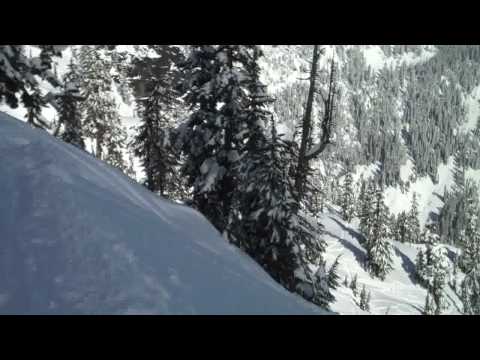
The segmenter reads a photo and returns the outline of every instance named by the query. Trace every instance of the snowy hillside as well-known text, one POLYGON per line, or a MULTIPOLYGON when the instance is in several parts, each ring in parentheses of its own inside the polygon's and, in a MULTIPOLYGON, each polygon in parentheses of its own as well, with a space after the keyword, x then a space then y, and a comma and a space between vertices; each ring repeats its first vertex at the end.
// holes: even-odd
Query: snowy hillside
POLYGON ((0 115, 0 314, 131 314, 138 313, 175 314, 322 314, 319 309, 286 291, 272 280, 261 268, 235 248, 226 243, 208 222, 197 212, 155 196, 113 168, 95 159, 89 155, 1 112, 0 115))
MULTIPOLYGON (((64 79, 75 62, 79 68, 81 93, 99 95, 78 103, 77 126, 72 115, 61 115, 57 102, 62 91, 46 81, 39 82, 40 94, 57 93, 54 101, 39 110, 50 126, 44 132, 25 126, 27 107, 0 102, 0 313, 235 313, 324 313, 279 286, 250 258, 228 244, 222 215, 209 210, 224 208, 236 213, 230 199, 249 192, 244 189, 219 186, 216 196, 208 195, 209 203, 203 207, 195 205, 205 216, 176 204, 195 203, 195 187, 207 172, 206 160, 223 153, 222 147, 241 149, 243 145, 227 146, 221 131, 216 138, 208 128, 198 139, 220 139, 216 142, 197 143, 192 131, 203 133, 187 119, 202 105, 186 95, 201 88, 207 92, 224 83, 225 54, 216 55, 218 79, 194 87, 197 78, 180 65, 194 47, 173 45, 127 45, 105 46, 71 45, 53 60, 53 72, 64 79), (85 146, 85 153, 54 138, 76 144, 66 135, 68 120, 85 146), (100 117, 94 105, 106 101, 104 124, 93 124, 100 117), (226 235, 224 240, 206 220, 206 217, 226 235), (155 197, 139 183, 173 201, 155 197), (103 79, 104 91, 98 91, 97 79, 103 79)), ((274 101, 263 104, 274 116, 267 126, 291 141, 292 159, 278 168, 287 169, 291 181, 297 182, 295 157, 301 152, 303 119, 311 118, 309 142, 318 144, 324 134, 331 136, 325 151, 307 161, 313 170, 307 177, 312 186, 301 200, 306 215, 324 225, 325 252, 309 262, 321 284, 324 280, 316 260, 330 268, 340 254, 338 269, 340 282, 358 277, 358 294, 364 285, 371 295, 370 312, 361 311, 360 297, 347 286, 331 286, 335 298, 329 309, 340 314, 419 314, 428 303, 426 282, 419 284, 421 260, 415 270, 418 253, 432 250, 424 244, 432 241, 442 249, 441 265, 447 268, 445 295, 450 306, 444 313, 457 314, 464 305, 452 290, 460 291, 456 281, 471 273, 458 261, 466 252, 466 239, 479 239, 472 231, 480 204, 466 208, 480 193, 470 181, 480 185, 480 45, 259 45, 264 54, 258 59, 259 77, 274 101), (369 241, 363 242, 368 237, 392 246, 392 269, 383 280, 364 269, 369 241), (308 102, 310 67, 318 46, 320 50, 314 95, 308 102), (323 128, 326 109, 333 109, 331 123, 323 128), (334 100, 328 108, 325 99, 331 88, 334 100), (374 211, 373 199, 381 198, 374 211), (372 221, 379 225, 371 232, 372 221)), ((217 106, 210 109, 216 128, 224 118, 225 101, 221 91, 212 98, 217 106)), ((245 237, 256 246, 274 231, 263 231, 263 222, 245 237)), ((231 75, 247 83, 240 74, 248 67, 239 60, 231 60, 231 75)), ((34 46, 25 46, 27 56, 37 56, 40 50, 34 46)), ((260 252, 257 248, 249 254, 265 267, 260 252)), ((244 162, 244 157, 228 156, 228 163, 244 162)), ((239 126, 240 112, 227 123, 239 126)), ((207 45, 202 56, 217 54, 207 45)), ((233 215, 243 222, 245 209, 233 215)), ((205 182, 211 187, 220 171, 205 182)), ((320 227, 310 231, 320 240, 320 227)), ((235 180, 244 173, 231 170, 235 180)), ((273 252, 276 264, 284 264, 273 252)), ((265 166, 272 175, 274 166, 265 166)))
MULTIPOLYGON (((369 314, 359 308, 359 294, 363 285, 371 292, 370 314, 382 315, 386 314, 395 315, 419 315, 424 307, 427 291, 424 287, 420 286, 415 278, 415 264, 417 253, 425 245, 414 245, 392 241, 394 249, 394 270, 388 274, 384 282, 371 277, 362 266, 366 256, 365 249, 359 242, 361 236, 356 225, 343 222, 335 211, 321 215, 321 221, 325 227, 325 239, 328 245, 326 253, 327 260, 331 265, 337 256, 341 255, 340 261, 339 274, 342 281, 347 277, 349 283, 356 274, 358 278, 357 287, 359 293, 355 296, 350 288, 342 285, 334 292, 336 299, 331 308, 338 313, 351 315, 358 314, 369 314)), ((447 289, 447 301, 451 304, 445 314, 459 314, 458 308, 461 308, 461 303, 457 296, 449 289, 447 289)), ((447 246, 450 256, 457 250, 453 247, 447 246)))
MULTIPOLYGON (((384 68, 395 69, 403 64, 408 67, 424 63, 433 58, 438 52, 437 47, 432 45, 422 45, 410 46, 411 50, 398 54, 386 54, 380 45, 325 45, 325 53, 320 57, 319 68, 325 70, 328 66, 328 61, 333 58, 339 63, 339 67, 344 69, 344 73, 339 74, 339 86, 343 94, 340 107, 341 112, 338 117, 337 134, 340 138, 332 149, 334 154, 349 151, 357 152, 357 131, 354 129, 352 115, 347 104, 350 96, 358 90, 355 86, 351 86, 347 80, 346 68, 356 60, 346 52, 352 49, 358 51, 364 59, 366 65, 375 73, 384 68)), ((417 193, 419 204, 420 216, 419 220, 422 225, 434 214, 438 215, 443 205, 441 198, 445 189, 450 189, 454 182, 453 177, 454 162, 452 155, 446 163, 438 164, 438 180, 435 184, 429 176, 419 176, 411 181, 415 166, 409 155, 406 162, 400 165, 400 177, 403 182, 410 182, 409 188, 401 190, 399 186, 388 186, 385 191, 386 204, 391 212, 396 215, 402 211, 408 210, 413 193, 417 193)), ((261 60, 262 70, 262 79, 268 86, 269 92, 278 98, 293 96, 287 91, 287 95, 281 93, 288 88, 292 88, 297 85, 306 86, 309 66, 311 58, 311 46, 293 45, 279 45, 277 46, 262 46, 266 56, 261 60)), ((464 123, 460 124, 459 130, 464 132, 472 130, 476 127, 480 114, 480 80, 473 80, 477 85, 469 92, 462 90, 463 104, 466 114, 464 123)), ((375 163, 355 166, 353 177, 357 186, 361 175, 366 179, 371 178, 379 169, 375 163)), ((290 137, 302 116, 289 116, 281 128, 290 137)), ((468 169, 465 177, 480 183, 480 170, 468 169)), ((341 180, 344 168, 338 163, 335 167, 341 180)), ((323 159, 319 159, 317 165, 325 174, 323 159)), ((372 89, 371 97, 383 95, 376 93, 376 89, 372 89)), ((303 101, 305 95, 298 101, 303 101)))

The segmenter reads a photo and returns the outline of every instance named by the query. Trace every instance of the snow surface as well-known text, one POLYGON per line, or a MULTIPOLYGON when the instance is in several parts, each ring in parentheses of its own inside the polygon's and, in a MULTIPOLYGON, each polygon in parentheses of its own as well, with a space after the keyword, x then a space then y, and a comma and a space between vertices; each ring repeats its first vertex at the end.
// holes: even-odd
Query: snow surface
POLYGON ((270 278, 254 261, 226 242, 204 217, 190 208, 175 204, 152 194, 113 168, 97 160, 88 154, 58 140, 44 131, 32 128, 27 124, 0 112, 0 314, 322 314, 327 313, 288 292, 270 278))
POLYGON ((366 45, 362 47, 364 56, 368 66, 372 67, 372 70, 377 71, 385 67, 392 68, 401 64, 404 63, 408 66, 412 66, 416 64, 426 62, 436 54, 437 50, 435 46, 429 45, 423 45, 421 49, 421 53, 418 55, 413 52, 406 52, 400 55, 387 57, 380 47, 376 45, 366 45))
POLYGON ((465 132, 471 130, 475 129, 480 115, 480 85, 477 85, 472 91, 466 98, 464 102, 467 110, 466 121, 465 123, 461 125, 461 130, 465 132))
MULTIPOLYGON (((327 265, 330 266, 338 255, 341 255, 339 269, 339 274, 342 285, 333 292, 337 300, 330 306, 332 310, 341 314, 350 315, 365 315, 369 314, 380 315, 419 315, 423 309, 427 293, 426 289, 421 286, 416 282, 414 272, 417 253, 425 245, 415 245, 391 241, 394 249, 393 260, 393 270, 386 277, 385 281, 373 278, 365 271, 362 265, 367 253, 359 242, 358 220, 356 219, 353 224, 346 223, 340 219, 335 210, 321 216, 320 220, 325 227, 325 234, 324 238, 327 243, 326 256, 327 265), (358 277, 357 283, 358 295, 365 284, 366 290, 371 292, 370 314, 358 308, 359 296, 355 297, 351 289, 343 285, 343 280, 347 275, 349 283, 356 273, 358 277)), ((461 303, 457 296, 447 287, 446 296, 451 305, 445 314, 458 314, 461 303)), ((453 254, 457 250, 451 246, 446 246, 449 254, 453 254)))

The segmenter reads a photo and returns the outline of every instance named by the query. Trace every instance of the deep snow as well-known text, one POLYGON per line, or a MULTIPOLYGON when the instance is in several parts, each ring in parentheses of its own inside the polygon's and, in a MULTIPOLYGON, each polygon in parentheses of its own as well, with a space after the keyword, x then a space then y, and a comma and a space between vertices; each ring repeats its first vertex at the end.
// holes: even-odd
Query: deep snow
MULTIPOLYGON (((415 264, 417 252, 425 246, 391 241, 394 250, 393 257, 393 270, 386 277, 385 282, 370 276, 364 269, 362 265, 367 253, 359 241, 361 237, 358 230, 358 219, 353 220, 353 224, 346 223, 340 219, 335 209, 331 209, 330 213, 326 213, 321 216, 320 220, 325 227, 325 239, 327 244, 326 255, 327 265, 331 265, 337 256, 341 254, 339 269, 339 274, 342 285, 332 292, 337 299, 331 305, 332 310, 341 314, 350 315, 372 314, 379 315, 420 315, 424 307, 427 290, 417 283, 415 276, 415 264), (359 295, 363 284, 371 292, 370 313, 363 311, 359 308, 359 296, 355 296, 350 288, 343 285, 343 281, 346 275, 350 283, 356 273, 358 277, 357 287, 359 295)), ((459 314, 460 300, 447 285, 446 291, 447 301, 451 304, 445 314, 459 314)), ((449 256, 458 250, 452 246, 446 246, 449 256)))
POLYGON ((131 314, 135 313, 162 314, 320 314, 324 312, 278 285, 254 262, 224 240, 202 215, 187 207, 178 205, 154 195, 113 168, 95 159, 88 154, 58 140, 48 134, 0 112, 0 314, 131 314))

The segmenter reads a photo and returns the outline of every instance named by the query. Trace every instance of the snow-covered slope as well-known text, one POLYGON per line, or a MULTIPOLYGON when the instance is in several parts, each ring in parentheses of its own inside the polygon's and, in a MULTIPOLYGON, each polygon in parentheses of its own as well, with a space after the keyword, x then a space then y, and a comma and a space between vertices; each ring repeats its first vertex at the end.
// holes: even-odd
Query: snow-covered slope
MULTIPOLYGON (((343 285, 343 279, 347 276, 349 283, 356 274, 358 278, 358 295, 363 285, 371 292, 370 314, 381 315, 385 314, 396 315, 419 315, 424 307, 427 290, 418 284, 415 278, 415 264, 417 253, 425 245, 415 245, 391 241, 394 249, 393 260, 393 271, 389 273, 384 281, 372 277, 361 267, 367 253, 359 242, 360 236, 356 224, 349 224, 344 222, 333 212, 323 214, 320 220, 325 227, 325 239, 327 243, 326 258, 327 264, 331 265, 337 256, 341 254, 339 270, 339 274, 342 284, 334 293, 336 300, 330 308, 341 314, 369 314, 359 309, 359 295, 355 296, 350 288, 343 285)), ((451 304, 445 314, 459 314, 458 310, 461 306, 461 302, 451 289, 447 287, 446 292, 448 302, 451 304)), ((450 255, 457 251, 454 247, 446 246, 450 255)))
POLYGON ((322 314, 320 310, 297 296, 289 293, 276 283, 255 263, 226 242, 200 214, 189 208, 175 204, 153 195, 113 168, 95 159, 89 155, 5 114, 0 112, 0 314, 60 314, 64 313, 117 314, 142 313, 175 314, 322 314))

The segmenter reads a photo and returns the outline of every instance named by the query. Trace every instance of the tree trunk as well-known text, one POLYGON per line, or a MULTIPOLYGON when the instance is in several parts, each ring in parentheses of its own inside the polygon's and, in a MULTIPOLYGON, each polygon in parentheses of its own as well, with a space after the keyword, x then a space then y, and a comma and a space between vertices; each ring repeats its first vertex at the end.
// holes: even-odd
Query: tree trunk
POLYGON ((319 45, 314 45, 312 63, 310 73, 310 83, 305 112, 303 119, 301 144, 299 152, 295 183, 295 189, 300 202, 303 196, 304 186, 306 178, 306 173, 308 166, 308 160, 306 156, 307 152, 307 147, 311 136, 313 103, 315 91, 318 62, 320 55, 319 45))

